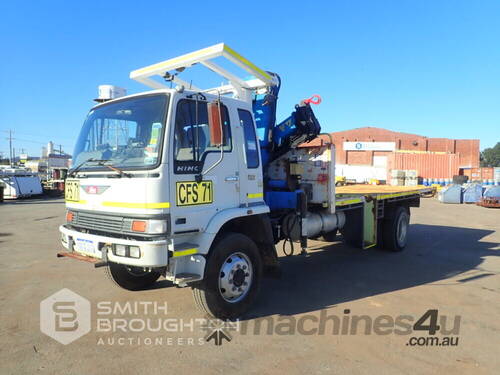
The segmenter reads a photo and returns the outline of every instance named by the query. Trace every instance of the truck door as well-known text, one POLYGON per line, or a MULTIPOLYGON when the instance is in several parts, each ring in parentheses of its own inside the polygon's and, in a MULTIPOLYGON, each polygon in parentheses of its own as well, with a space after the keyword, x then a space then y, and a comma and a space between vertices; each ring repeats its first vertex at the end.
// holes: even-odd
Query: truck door
POLYGON ((204 230, 209 221, 216 213, 229 208, 239 207, 240 203, 239 189, 240 185, 238 170, 238 160, 229 113, 226 105, 222 104, 223 122, 223 147, 211 145, 208 123, 207 101, 204 95, 194 94, 178 100, 174 105, 171 129, 171 151, 172 165, 170 178, 172 234, 178 234, 204 230), (196 176, 214 165, 218 164, 206 174, 200 182, 196 182, 196 176))
POLYGON ((238 136, 242 139, 238 142, 241 146, 240 168, 241 190, 240 200, 244 203, 250 205, 263 202, 263 181, 259 147, 253 117, 250 111, 243 109, 237 109, 238 123, 238 136))

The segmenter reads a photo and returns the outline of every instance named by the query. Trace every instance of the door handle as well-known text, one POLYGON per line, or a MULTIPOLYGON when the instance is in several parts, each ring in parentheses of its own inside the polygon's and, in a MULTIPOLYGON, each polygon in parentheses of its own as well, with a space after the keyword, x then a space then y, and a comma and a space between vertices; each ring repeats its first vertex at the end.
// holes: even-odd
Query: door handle
POLYGON ((234 181, 232 182, 237 181, 239 180, 238 176, 229 176, 225 178, 225 181, 234 181))

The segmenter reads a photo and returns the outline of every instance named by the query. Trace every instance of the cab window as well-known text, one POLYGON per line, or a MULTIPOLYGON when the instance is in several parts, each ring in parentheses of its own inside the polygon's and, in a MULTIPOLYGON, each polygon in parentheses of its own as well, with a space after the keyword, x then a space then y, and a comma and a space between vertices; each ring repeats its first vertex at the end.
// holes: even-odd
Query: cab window
MULTIPOLYGON (((186 99, 183 99, 178 102, 175 121, 174 144, 174 158, 178 161, 202 161, 207 153, 212 152, 220 152, 220 148, 210 144, 210 136, 208 124, 208 113, 206 101, 186 99)), ((224 113, 223 134, 223 147, 224 151, 231 151, 231 137, 228 111, 226 106, 222 105, 222 109, 224 113)))
POLYGON ((247 166, 249 168, 257 168, 259 165, 259 157, 257 145, 257 141, 253 119, 251 113, 245 110, 238 109, 239 119, 244 132, 245 150, 247 166))

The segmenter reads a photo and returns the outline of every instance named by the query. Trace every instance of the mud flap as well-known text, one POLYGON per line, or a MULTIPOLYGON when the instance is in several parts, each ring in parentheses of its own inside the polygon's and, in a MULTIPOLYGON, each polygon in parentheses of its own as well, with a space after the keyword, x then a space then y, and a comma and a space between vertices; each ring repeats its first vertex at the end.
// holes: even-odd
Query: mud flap
POLYGON ((375 201, 371 200, 371 201, 365 203, 363 209, 363 250, 374 246, 377 244, 377 224, 375 208, 375 201))

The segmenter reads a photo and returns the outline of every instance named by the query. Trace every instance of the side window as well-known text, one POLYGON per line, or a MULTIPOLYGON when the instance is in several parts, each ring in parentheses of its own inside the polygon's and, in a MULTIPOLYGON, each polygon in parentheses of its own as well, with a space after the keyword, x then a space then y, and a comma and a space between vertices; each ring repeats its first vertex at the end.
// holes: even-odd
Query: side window
POLYGON ((244 132, 245 147, 247 166, 249 168, 257 168, 259 165, 259 159, 255 129, 253 121, 252 116, 249 111, 238 109, 239 119, 244 132))
MULTIPOLYGON (((174 158, 178 161, 201 161, 206 153, 211 152, 220 152, 220 148, 210 144, 210 135, 208 125, 208 119, 207 102, 183 99, 177 104, 175 123, 174 142, 174 158)), ((224 151, 231 151, 231 139, 229 117, 227 107, 223 105, 224 118, 223 137, 224 141, 223 146, 224 151)))

